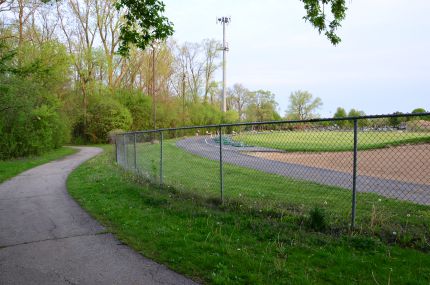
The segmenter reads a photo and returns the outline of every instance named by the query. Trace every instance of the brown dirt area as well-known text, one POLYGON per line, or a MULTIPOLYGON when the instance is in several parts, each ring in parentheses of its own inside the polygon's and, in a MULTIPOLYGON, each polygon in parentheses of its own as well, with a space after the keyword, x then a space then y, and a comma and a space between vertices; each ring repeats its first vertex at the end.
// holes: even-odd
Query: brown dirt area
MULTIPOLYGON (((430 185, 430 144, 419 144, 415 145, 408 145, 374 150, 358 151, 358 175, 362 175, 397 180, 407 182, 430 185)), ((332 152, 310 153, 296 152, 288 153, 266 152, 247 152, 246 154, 266 159, 314 167, 323 168, 344 172, 352 173, 353 155, 351 152, 332 152)))

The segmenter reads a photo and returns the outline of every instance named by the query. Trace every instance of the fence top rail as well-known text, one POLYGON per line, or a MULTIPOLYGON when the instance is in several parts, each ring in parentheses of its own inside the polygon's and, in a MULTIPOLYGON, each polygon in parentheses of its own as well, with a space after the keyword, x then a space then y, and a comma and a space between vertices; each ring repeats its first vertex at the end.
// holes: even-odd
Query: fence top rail
POLYGON ((419 117, 430 116, 430 111, 425 113, 419 113, 411 114, 413 113, 397 114, 373 115, 351 117, 337 118, 319 118, 303 120, 284 120, 274 121, 252 122, 245 122, 225 124, 217 124, 194 126, 188 126, 173 128, 164 128, 148 130, 125 132, 118 135, 151 133, 160 132, 172 131, 185 130, 195 129, 214 128, 233 127, 238 126, 245 126, 268 125, 288 124, 307 123, 327 122, 340 121, 362 120, 369 119, 388 118, 392 118, 419 117))

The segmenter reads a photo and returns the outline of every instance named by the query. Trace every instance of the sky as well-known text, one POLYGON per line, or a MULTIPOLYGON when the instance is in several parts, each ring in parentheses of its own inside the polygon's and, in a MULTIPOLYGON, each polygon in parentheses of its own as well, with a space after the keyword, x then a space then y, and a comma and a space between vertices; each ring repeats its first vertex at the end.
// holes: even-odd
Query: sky
MULTIPOLYGON (((332 46, 328 40, 303 19, 305 12, 302 2, 298 0, 165 0, 166 14, 175 26, 174 38, 180 42, 199 42, 204 39, 211 38, 222 40, 222 26, 216 24, 216 16, 232 16, 232 21, 227 30, 227 39, 230 50, 227 61, 227 86, 239 83, 252 90, 260 89, 269 90, 275 94, 282 116, 288 107, 288 99, 291 93, 297 90, 305 90, 322 99, 323 105, 317 112, 323 117, 331 117, 339 106, 348 110, 352 108, 361 110, 368 114, 385 114, 397 111, 410 112, 418 106, 430 111, 430 18, 427 13, 430 9, 430 0, 347 0, 348 6, 347 16, 339 31, 342 41, 338 46, 332 46)), ((221 82, 222 74, 218 72, 216 80, 221 82)))

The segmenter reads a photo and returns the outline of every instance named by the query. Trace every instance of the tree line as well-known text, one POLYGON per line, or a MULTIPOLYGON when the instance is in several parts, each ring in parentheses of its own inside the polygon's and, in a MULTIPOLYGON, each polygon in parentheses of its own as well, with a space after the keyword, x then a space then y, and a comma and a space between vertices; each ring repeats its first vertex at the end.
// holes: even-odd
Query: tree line
MULTIPOLYGON (((267 90, 251 90, 238 83, 227 90, 227 113, 221 113, 220 83, 215 78, 221 62, 219 41, 207 39, 197 43, 179 43, 168 37, 174 32, 171 23, 162 14, 165 6, 158 0, 149 2, 133 0, 74 0, 52 1, 28 0, 0 0, 0 159, 36 154, 66 143, 102 143, 108 141, 109 132, 147 129, 236 122, 241 121, 268 121, 281 119, 274 93, 267 90)), ((322 105, 321 98, 313 99, 309 92, 298 91, 291 94, 289 108, 286 115, 286 119, 304 119, 317 116, 316 110, 322 105)), ((321 3, 304 1, 307 19, 335 44, 341 40, 333 33, 337 27, 325 29, 321 22, 314 23, 321 3)), ((343 19, 346 8, 343 0, 342 5, 337 7, 337 23, 343 19)), ((331 5, 334 1, 326 1, 331 5)))
POLYGON ((274 94, 266 90, 249 90, 238 83, 228 90, 228 111, 224 115, 220 110, 220 83, 216 80, 215 75, 220 66, 220 42, 209 38, 198 43, 177 43, 173 39, 152 41, 149 48, 143 49, 135 45, 125 45, 121 38, 127 10, 117 10, 118 2, 111 0, 69 0, 45 3, 38 0, 12 0, 0 2, 0 88, 1 92, 0 105, 0 158, 12 157, 36 154, 66 142, 79 143, 99 143, 107 141, 109 132, 113 130, 136 130, 231 122, 242 120, 275 120, 280 118, 274 94), (117 52, 121 46, 128 51, 126 56, 117 52))

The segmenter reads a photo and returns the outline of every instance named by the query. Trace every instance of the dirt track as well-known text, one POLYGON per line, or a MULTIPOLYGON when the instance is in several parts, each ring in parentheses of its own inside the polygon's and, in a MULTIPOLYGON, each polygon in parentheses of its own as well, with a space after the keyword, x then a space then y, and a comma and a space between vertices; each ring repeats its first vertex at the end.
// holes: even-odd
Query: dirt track
MULTIPOLYGON (((352 188, 352 176, 351 172, 345 172, 346 168, 341 171, 331 169, 326 165, 322 167, 317 167, 314 163, 322 163, 316 161, 327 160, 330 158, 324 156, 329 154, 327 153, 321 157, 314 153, 304 155, 316 155, 313 161, 308 157, 303 157, 302 162, 307 160, 313 166, 292 162, 280 161, 273 156, 274 151, 266 150, 258 150, 254 149, 251 151, 247 148, 227 146, 223 146, 223 162, 229 164, 236 165, 286 177, 314 182, 320 184, 329 185, 351 190, 352 188), (268 151, 260 157, 252 156, 253 151, 262 152, 268 151)), ((419 163, 413 162, 414 166, 411 172, 415 171, 420 172, 415 177, 419 177, 420 183, 409 182, 410 178, 406 179, 404 169, 402 169, 403 174, 399 177, 396 177, 397 180, 384 178, 373 175, 372 176, 366 175, 361 171, 357 177, 356 184, 356 188, 358 192, 370 192, 379 194, 387 197, 411 201, 419 204, 430 205, 430 184, 428 181, 428 167, 423 166, 428 164, 428 162, 421 152, 419 159, 417 154, 410 150, 409 155, 417 160, 424 160, 424 163, 419 163)), ((177 141, 176 145, 186 151, 214 161, 219 161, 220 153, 219 144, 209 137, 191 137, 177 141)), ((365 156, 373 157, 370 164, 376 165, 378 160, 383 160, 374 153, 367 151, 365 156)), ((396 166, 398 171, 403 163, 399 162, 399 154, 397 154, 395 162, 399 167, 396 166)), ((386 160, 382 165, 382 169, 385 169, 388 164, 386 160)), ((338 160, 332 158, 334 165, 339 164, 338 160)), ((352 165, 352 156, 348 161, 348 155, 346 161, 352 165)), ((298 152, 290 155, 301 156, 298 152)), ((341 155, 341 153, 333 153, 337 156, 341 155)), ((428 152, 426 148, 427 156, 428 152)))
MULTIPOLYGON (((418 145, 409 145, 376 150, 360 151, 358 154, 358 174, 362 175, 401 181, 422 184, 430 185, 430 144, 420 144, 418 145)), ((308 166, 328 169, 342 172, 351 173, 353 156, 351 152, 310 153, 286 153, 264 152, 250 152, 246 154, 262 158, 277 161, 303 165, 308 166)))

